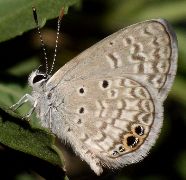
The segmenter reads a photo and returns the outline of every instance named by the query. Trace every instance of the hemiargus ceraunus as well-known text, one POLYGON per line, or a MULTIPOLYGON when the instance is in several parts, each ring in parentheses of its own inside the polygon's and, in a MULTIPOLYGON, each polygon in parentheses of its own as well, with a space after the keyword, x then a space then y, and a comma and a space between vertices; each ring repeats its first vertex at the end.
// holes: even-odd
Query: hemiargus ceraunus
POLYGON ((32 95, 26 95, 15 105, 18 106, 27 101, 32 102, 33 108, 29 114, 35 109, 43 127, 50 128, 53 133, 62 140, 68 142, 79 156, 88 163, 97 175, 101 174, 103 170, 102 167, 116 168, 139 161, 145 157, 151 147, 155 142, 162 126, 163 118, 163 103, 173 83, 174 78, 176 74, 178 50, 176 36, 170 26, 165 20, 159 19, 154 19, 135 24, 119 31, 104 39, 79 55, 62 67, 51 77, 46 73, 42 73, 37 70, 32 73, 29 78, 29 83, 33 90, 32 95))

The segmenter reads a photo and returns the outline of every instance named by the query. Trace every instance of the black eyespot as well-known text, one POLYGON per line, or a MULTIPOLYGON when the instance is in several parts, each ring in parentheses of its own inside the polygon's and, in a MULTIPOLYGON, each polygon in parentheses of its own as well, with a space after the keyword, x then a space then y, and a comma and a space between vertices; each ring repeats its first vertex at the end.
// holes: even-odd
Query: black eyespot
POLYGON ((84 113, 84 108, 82 106, 79 110, 79 112, 80 114, 84 113))
POLYGON ((38 82, 42 80, 48 78, 44 75, 41 74, 37 75, 33 78, 33 84, 38 82))
POLYGON ((81 119, 78 119, 77 124, 81 124, 82 120, 81 122, 81 119))
POLYGON ((112 155, 115 156, 119 154, 118 151, 113 151, 112 155))
POLYGON ((119 149, 120 152, 124 152, 125 151, 124 147, 120 146, 119 149))
POLYGON ((136 147, 135 146, 138 142, 138 138, 137 138, 133 136, 129 136, 128 138, 127 136, 127 145, 132 147, 136 147))
POLYGON ((144 133, 144 128, 142 126, 139 126, 135 127, 135 131, 137 135, 138 134, 140 136, 142 136, 144 133))
POLYGON ((80 88, 79 91, 82 95, 84 93, 84 89, 82 88, 80 88))
POLYGON ((107 88, 109 84, 108 81, 104 80, 103 81, 102 86, 103 88, 107 88))
POLYGON ((113 45, 113 42, 112 41, 108 44, 113 45))

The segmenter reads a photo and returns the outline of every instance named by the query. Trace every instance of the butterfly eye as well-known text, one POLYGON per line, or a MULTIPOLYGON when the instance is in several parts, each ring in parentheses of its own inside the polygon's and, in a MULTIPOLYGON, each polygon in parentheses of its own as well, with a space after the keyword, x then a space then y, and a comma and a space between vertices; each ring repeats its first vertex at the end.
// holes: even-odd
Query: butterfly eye
POLYGON ((38 82, 44 79, 46 79, 46 76, 45 76, 41 74, 37 75, 33 78, 33 84, 38 82))

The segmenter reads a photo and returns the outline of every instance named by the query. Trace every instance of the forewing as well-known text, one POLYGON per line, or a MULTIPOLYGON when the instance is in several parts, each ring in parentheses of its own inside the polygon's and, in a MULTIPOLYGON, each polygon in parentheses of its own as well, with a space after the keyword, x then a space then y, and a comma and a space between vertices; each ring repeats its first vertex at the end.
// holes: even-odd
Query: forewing
POLYGON ((159 97, 163 100, 165 99, 174 79, 176 73, 177 61, 177 42, 176 37, 169 24, 164 20, 161 19, 157 20, 151 20, 132 25, 117 32, 109 36, 93 46, 86 50, 69 62, 55 73, 48 83, 48 87, 51 88, 50 82, 52 82, 52 86, 55 84, 61 83, 61 81, 65 81, 83 79, 85 80, 91 78, 107 76, 123 76, 127 75, 147 86, 152 87, 158 91, 159 97))

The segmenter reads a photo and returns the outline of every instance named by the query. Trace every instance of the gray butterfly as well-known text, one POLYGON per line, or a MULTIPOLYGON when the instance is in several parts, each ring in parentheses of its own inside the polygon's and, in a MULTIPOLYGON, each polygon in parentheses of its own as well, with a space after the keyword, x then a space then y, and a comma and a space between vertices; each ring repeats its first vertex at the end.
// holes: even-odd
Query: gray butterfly
POLYGON ((71 145, 76 154, 89 164, 91 168, 98 176, 103 172, 103 166, 110 168, 118 168, 128 164, 134 163, 139 161, 145 157, 156 140, 161 130, 163 119, 163 103, 173 83, 176 74, 178 50, 176 36, 166 20, 158 19, 141 22, 120 30, 104 39, 80 54, 62 67, 51 78, 49 74, 42 73, 37 70, 32 73, 29 78, 29 85, 33 88, 32 95, 26 94, 16 105, 16 106, 28 101, 32 103, 33 107, 30 113, 35 110, 42 126, 50 129, 57 137, 71 145))

